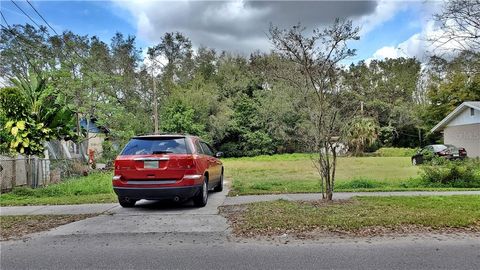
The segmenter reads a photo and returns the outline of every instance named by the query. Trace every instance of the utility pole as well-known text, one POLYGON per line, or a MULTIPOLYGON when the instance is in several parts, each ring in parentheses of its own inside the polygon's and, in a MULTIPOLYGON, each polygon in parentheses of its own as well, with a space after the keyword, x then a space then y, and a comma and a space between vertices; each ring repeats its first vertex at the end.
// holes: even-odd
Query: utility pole
POLYGON ((154 47, 148 49, 148 55, 150 56, 151 64, 151 69, 152 75, 151 73, 152 78, 153 92, 153 102, 154 126, 154 130, 155 134, 159 134, 159 130, 158 109, 158 105, 157 90, 155 78, 155 70, 156 64, 158 64, 163 67, 162 63, 158 62, 155 58, 157 49, 154 47))
POLYGON ((363 117, 364 111, 364 103, 362 100, 360 103, 360 110, 363 117))
POLYGON ((152 75, 153 93, 153 99, 154 123, 154 133, 157 134, 159 133, 158 118, 158 108, 157 95, 155 78, 154 73, 153 64, 152 66, 152 75))

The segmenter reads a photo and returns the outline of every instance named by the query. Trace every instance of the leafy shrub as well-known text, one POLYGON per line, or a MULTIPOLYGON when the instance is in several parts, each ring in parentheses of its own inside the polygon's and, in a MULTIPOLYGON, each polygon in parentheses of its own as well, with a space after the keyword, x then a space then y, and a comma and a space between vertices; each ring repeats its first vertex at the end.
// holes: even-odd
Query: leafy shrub
POLYGON ((5 114, 1 108, 0 109, 0 154, 6 154, 10 152, 10 148, 8 143, 6 143, 11 141, 13 137, 4 127, 7 121, 5 114))
POLYGON ((253 156, 269 154, 270 155, 274 153, 275 148, 272 140, 268 134, 262 131, 256 131, 254 132, 248 132, 243 136, 245 140, 244 147, 244 154, 248 156, 253 156))
POLYGON ((434 158, 429 163, 422 166, 422 178, 426 183, 427 185, 434 186, 460 187, 467 188, 476 188, 480 187, 480 162, 477 160, 453 161, 447 161, 443 159, 434 158))
POLYGON ((270 138, 268 134, 262 131, 247 132, 241 136, 241 141, 237 142, 229 142, 225 143, 220 146, 220 151, 224 152, 225 156, 228 157, 257 156, 262 155, 270 155, 274 154, 276 146, 272 139, 270 138))
POLYGON ((184 133, 189 134, 200 136, 204 135, 204 126, 196 121, 194 108, 188 106, 179 101, 176 101, 166 105, 164 113, 161 116, 161 130, 165 132, 184 134, 184 133))
POLYGON ((34 196, 35 192, 32 188, 26 187, 15 187, 10 193, 19 196, 34 196))
POLYGON ((336 188, 339 189, 367 189, 380 188, 385 186, 385 184, 380 182, 366 179, 356 179, 346 182, 340 182, 336 184, 336 188))
POLYGON ((375 152, 376 156, 387 157, 410 157, 412 156, 416 153, 417 149, 411 148, 402 148, 388 147, 384 147, 379 149, 375 152))
POLYGON ((224 152, 225 157, 237 157, 242 156, 243 152, 239 143, 232 142, 228 142, 223 144, 220 146, 220 151, 224 152))
POLYGON ((107 140, 106 140, 102 142, 102 157, 101 155, 102 160, 106 162, 106 163, 110 162, 115 159, 118 154, 118 153, 117 149, 116 151, 111 141, 107 140))
POLYGON ((6 118, 15 120, 19 119, 23 119, 28 116, 26 112, 28 107, 26 103, 27 98, 18 88, 14 87, 6 87, 4 88, 0 88, 0 108, 4 113, 6 118))

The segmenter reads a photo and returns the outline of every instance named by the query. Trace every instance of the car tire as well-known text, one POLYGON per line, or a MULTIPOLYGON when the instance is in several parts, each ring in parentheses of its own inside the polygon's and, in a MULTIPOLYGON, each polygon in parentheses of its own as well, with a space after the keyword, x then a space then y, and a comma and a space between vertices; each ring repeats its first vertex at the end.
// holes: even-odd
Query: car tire
POLYGON ((223 170, 220 177, 220 180, 216 187, 214 189, 215 192, 219 192, 223 191, 223 189, 224 175, 223 170))
POLYGON ((198 193, 193 199, 194 205, 198 207, 202 207, 206 206, 208 199, 208 179, 205 175, 205 179, 198 193))
POLYGON ((123 207, 126 208, 130 208, 135 206, 136 200, 131 199, 127 197, 118 197, 119 204, 123 207))

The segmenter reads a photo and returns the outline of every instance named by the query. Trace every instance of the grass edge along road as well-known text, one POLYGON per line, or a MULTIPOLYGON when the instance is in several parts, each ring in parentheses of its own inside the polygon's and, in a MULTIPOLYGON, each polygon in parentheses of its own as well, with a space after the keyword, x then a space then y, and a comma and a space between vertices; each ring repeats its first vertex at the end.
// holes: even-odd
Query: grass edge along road
POLYGON ((91 217, 96 216, 93 214, 78 214, 76 215, 32 215, 10 216, 0 216, 0 240, 2 241, 20 238, 28 234, 49 230, 56 227, 91 217))
POLYGON ((281 200, 266 202, 253 203, 246 205, 222 206, 221 213, 228 218, 235 234, 244 237, 267 236, 275 236, 287 234, 303 237, 314 236, 318 234, 339 234, 357 236, 375 236, 393 233, 438 232, 469 232, 476 233, 480 232, 480 195, 456 195, 452 196, 367 197, 356 197, 350 200, 330 202, 319 201, 315 202, 298 202, 281 200))

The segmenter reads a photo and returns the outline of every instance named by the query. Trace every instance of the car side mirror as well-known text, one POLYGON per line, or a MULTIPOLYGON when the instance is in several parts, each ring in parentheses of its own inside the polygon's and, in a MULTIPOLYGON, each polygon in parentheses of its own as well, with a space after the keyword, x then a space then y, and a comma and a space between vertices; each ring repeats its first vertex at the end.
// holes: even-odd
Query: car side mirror
POLYGON ((222 152, 217 152, 215 155, 216 158, 220 158, 224 156, 224 153, 222 152))

